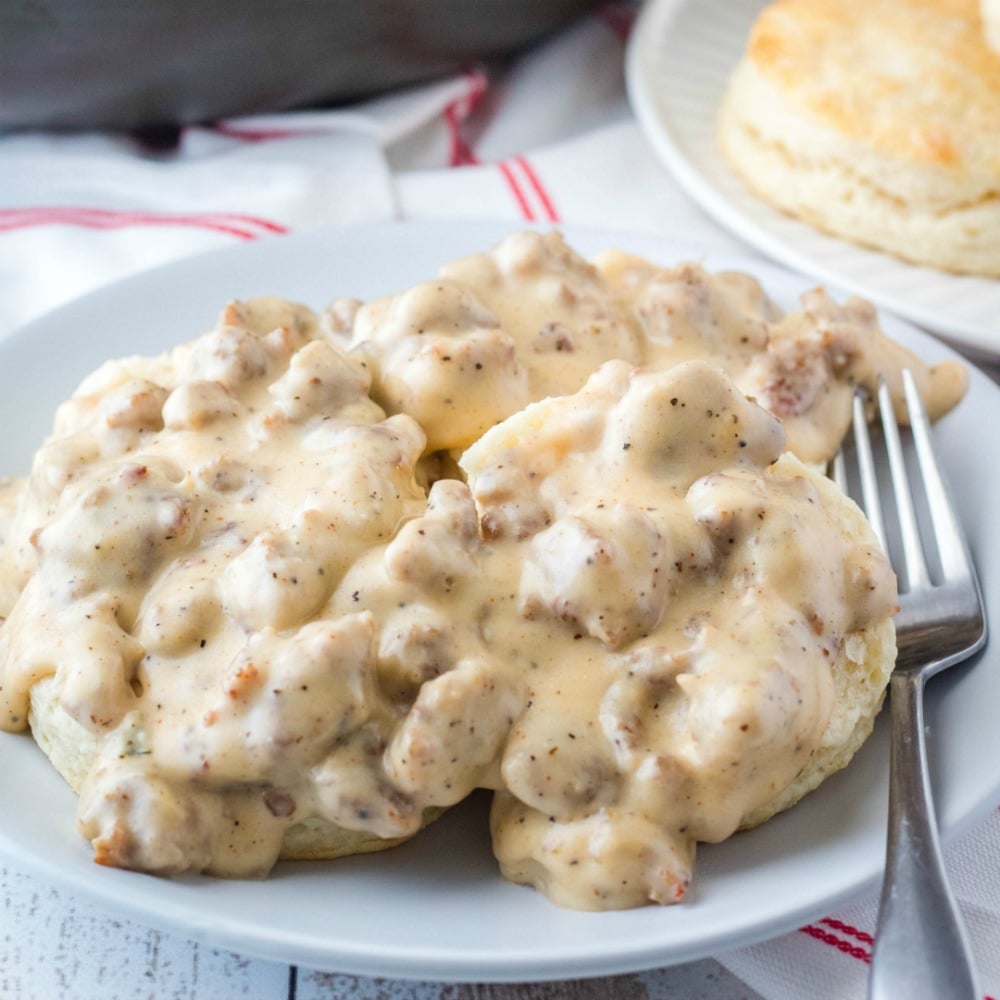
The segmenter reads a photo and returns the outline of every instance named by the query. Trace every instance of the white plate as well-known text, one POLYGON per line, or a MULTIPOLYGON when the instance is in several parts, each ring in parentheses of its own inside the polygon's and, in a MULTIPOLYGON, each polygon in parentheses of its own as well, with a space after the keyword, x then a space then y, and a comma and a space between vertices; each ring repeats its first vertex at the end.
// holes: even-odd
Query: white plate
MULTIPOLYGON (((113 911, 218 947, 329 970, 395 977, 485 981, 580 977, 640 969, 697 958, 794 929, 875 883, 881 868, 886 794, 885 741, 880 731, 850 766, 794 809, 755 831, 701 849, 690 899, 678 906, 607 913, 577 913, 558 909, 536 892, 501 881, 489 851, 484 798, 470 801, 394 852, 336 862, 283 864, 263 883, 187 878, 170 881, 96 866, 73 827, 74 799, 27 736, 0 735, 0 850, 14 862, 113 911)), ((48 425, 51 409, 89 368, 108 356, 160 350, 209 328, 225 300, 269 292, 320 307, 337 293, 369 298, 433 276, 441 262, 489 247, 509 230, 498 225, 388 224, 284 238, 190 260, 129 280, 64 307, 0 342, 0 469, 21 472, 48 425)), ((952 833, 987 812, 1000 798, 1000 772, 982 762, 1000 760, 1000 729, 995 723, 1000 677, 989 653, 978 666, 933 681, 928 708, 931 748, 944 824, 952 833)), ((1000 621, 1000 519, 992 514, 1000 493, 1000 438, 981 430, 1000 423, 1000 390, 975 371, 970 394, 958 410, 939 424, 938 432, 982 569, 983 583, 995 620, 1000 621)), ((589 254, 614 244, 669 264, 699 253, 651 238, 569 230, 570 243, 589 254)), ((775 297, 790 303, 805 286, 802 279, 758 262, 705 257, 710 267, 742 267, 759 275, 775 297)), ((895 320, 888 327, 927 358, 951 354, 943 345, 895 320)))
POLYGON ((725 227, 772 258, 822 280, 856 292, 938 334, 992 359, 1000 358, 1000 280, 959 276, 903 263, 894 258, 824 234, 777 211, 750 193, 730 169, 717 148, 715 134, 717 111, 729 76, 742 54, 753 20, 765 4, 762 0, 649 0, 631 36, 626 68, 629 97, 642 129, 660 158, 692 198, 725 227))

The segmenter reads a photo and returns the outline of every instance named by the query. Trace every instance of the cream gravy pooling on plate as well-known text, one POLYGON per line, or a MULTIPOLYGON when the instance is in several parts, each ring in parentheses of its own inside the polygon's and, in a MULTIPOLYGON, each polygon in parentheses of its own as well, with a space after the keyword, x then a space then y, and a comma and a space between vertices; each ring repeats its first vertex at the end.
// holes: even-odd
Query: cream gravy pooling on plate
MULTIPOLYGON (((866 631, 885 627, 895 603, 894 581, 870 534, 829 511, 828 486, 782 450, 797 427, 807 460, 826 458, 840 438, 826 428, 857 381, 882 370, 893 381, 902 350, 881 337, 863 304, 835 305, 818 292, 802 312, 782 317, 752 279, 685 266, 670 272, 613 252, 590 266, 553 235, 522 233, 487 254, 448 265, 439 280, 370 305, 340 299, 322 316, 276 299, 229 305, 214 330, 162 357, 106 363, 64 404, 27 480, 1 490, 0 725, 14 731, 27 725, 80 794, 79 824, 100 862, 162 873, 263 874, 318 822, 387 841, 414 835, 428 818, 480 786, 496 790, 492 833, 503 871, 571 907, 606 908, 679 900, 689 881, 696 841, 723 839, 792 783, 822 746, 835 705, 832 663, 866 631), (750 388, 784 417, 784 424, 745 397, 750 388), (466 449, 459 465, 430 453, 466 449)), ((960 367, 927 368, 907 355, 938 412, 961 395, 960 367)))

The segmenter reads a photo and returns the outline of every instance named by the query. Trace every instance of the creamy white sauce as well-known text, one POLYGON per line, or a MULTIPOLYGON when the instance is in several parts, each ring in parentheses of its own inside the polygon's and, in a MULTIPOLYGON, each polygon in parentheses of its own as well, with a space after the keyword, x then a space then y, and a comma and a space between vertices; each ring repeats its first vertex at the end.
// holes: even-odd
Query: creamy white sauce
POLYGON ((912 365, 935 413, 957 402, 965 383, 957 365, 928 369, 879 334, 869 307, 812 293, 802 311, 783 316, 750 277, 708 274, 694 264, 667 271, 613 252, 588 265, 554 235, 518 234, 491 253, 447 265, 439 279, 370 305, 339 299, 323 316, 273 299, 228 306, 216 329, 160 358, 113 361, 94 373, 62 408, 27 480, 0 487, 0 727, 24 729, 34 682, 52 676, 61 708, 99 748, 81 787, 79 824, 100 862, 164 873, 264 874, 275 862, 287 830, 314 817, 384 838, 412 836, 432 813, 482 786, 497 790, 491 827, 503 872, 572 907, 603 908, 679 900, 689 881, 696 842, 728 837, 746 814, 784 789, 814 753, 833 710, 829 663, 846 638, 892 614, 895 582, 883 557, 838 528, 793 459, 780 460, 787 438, 804 459, 820 462, 837 450, 854 386, 912 365))

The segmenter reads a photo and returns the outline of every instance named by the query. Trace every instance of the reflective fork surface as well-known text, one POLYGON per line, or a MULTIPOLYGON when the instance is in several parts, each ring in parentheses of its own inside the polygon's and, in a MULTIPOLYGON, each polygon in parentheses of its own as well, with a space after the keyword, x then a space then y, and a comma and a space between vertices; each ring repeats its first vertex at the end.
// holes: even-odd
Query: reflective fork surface
POLYGON ((834 478, 864 508, 898 576, 901 608, 896 618, 898 658, 890 683, 890 788, 886 862, 869 986, 869 1000, 942 1000, 981 997, 967 936, 944 870, 933 806, 924 734, 923 691, 927 678, 973 655, 986 642, 986 620, 979 584, 965 537, 950 500, 934 452, 928 418, 910 372, 905 371, 904 382, 910 429, 898 427, 887 385, 880 383, 878 394, 881 435, 873 441, 867 422, 863 397, 855 395, 852 441, 834 461, 834 478))

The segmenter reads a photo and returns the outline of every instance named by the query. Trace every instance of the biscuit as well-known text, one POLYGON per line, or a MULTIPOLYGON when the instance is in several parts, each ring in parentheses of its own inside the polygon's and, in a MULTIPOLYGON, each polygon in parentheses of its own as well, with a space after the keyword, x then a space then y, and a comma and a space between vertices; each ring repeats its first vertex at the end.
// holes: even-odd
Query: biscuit
MULTIPOLYGON (((99 753, 99 739, 65 712, 59 703, 55 679, 50 676, 40 680, 31 688, 29 722, 33 738, 62 778, 78 794, 99 753)), ((390 849, 405 841, 407 837, 384 838, 362 831, 347 829, 319 816, 311 816, 286 828, 282 839, 279 860, 327 860, 390 849)), ((428 823, 439 816, 443 810, 428 810, 423 822, 428 823)))
MULTIPOLYGON (((890 618, 848 635, 838 651, 831 673, 834 690, 834 709, 816 752, 790 785, 776 794, 774 798, 745 814, 740 824, 741 830, 755 827, 795 804, 829 777, 846 766, 870 735, 883 702, 896 657, 895 629, 890 618)), ((809 479, 844 535, 860 543, 871 538, 871 529, 860 509, 827 477, 801 464, 787 452, 774 467, 777 479, 798 475, 809 479)))
POLYGON ((746 52, 731 78, 720 112, 719 139, 724 156, 751 190, 776 207, 834 235, 887 252, 912 263, 960 273, 1000 276, 1000 55, 987 45, 984 23, 996 0, 985 0, 981 19, 977 0, 778 0, 762 13, 752 29, 746 52))

